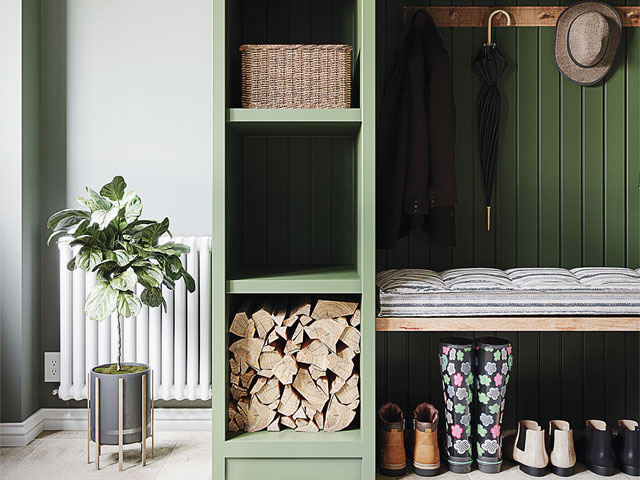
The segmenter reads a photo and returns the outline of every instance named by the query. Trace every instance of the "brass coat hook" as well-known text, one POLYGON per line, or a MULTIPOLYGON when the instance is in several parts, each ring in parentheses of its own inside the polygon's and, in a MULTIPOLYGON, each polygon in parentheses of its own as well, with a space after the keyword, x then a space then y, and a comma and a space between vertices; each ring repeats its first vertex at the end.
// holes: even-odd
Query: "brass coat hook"
POLYGON ((493 11, 490 15, 488 21, 487 30, 488 28, 488 40, 487 44, 492 44, 492 34, 491 30, 492 26, 492 21, 494 16, 500 13, 504 15, 506 15, 505 16, 507 20, 507 25, 511 25, 511 17, 508 12, 505 11, 505 10, 500 9, 493 11))

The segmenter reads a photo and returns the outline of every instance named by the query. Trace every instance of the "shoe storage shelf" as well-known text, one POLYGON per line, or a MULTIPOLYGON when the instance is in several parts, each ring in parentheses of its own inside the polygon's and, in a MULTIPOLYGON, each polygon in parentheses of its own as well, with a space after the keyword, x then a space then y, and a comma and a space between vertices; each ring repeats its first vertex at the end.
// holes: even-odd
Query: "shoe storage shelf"
POLYGON ((347 0, 340 2, 268 2, 264 0, 213 0, 214 64, 213 84, 213 359, 213 476, 216 480, 256 478, 277 480, 341 478, 346 480, 375 479, 375 243, 374 236, 375 198, 375 49, 374 26, 375 5, 372 0, 347 0), (359 414, 348 429, 336 432, 297 432, 288 428, 278 432, 230 432, 228 426, 230 335, 228 331, 236 307, 248 295, 351 295, 361 300, 361 352, 357 367, 360 377, 359 414), (352 46, 352 109, 241 109, 240 44, 348 44, 352 46))

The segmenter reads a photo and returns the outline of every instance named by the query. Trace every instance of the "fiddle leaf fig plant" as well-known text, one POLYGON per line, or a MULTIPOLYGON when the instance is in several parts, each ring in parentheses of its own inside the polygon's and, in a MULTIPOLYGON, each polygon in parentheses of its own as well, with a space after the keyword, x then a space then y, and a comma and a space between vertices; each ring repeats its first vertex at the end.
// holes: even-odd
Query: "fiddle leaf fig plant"
POLYGON ((67 209, 54 213, 47 222, 47 227, 53 230, 47 244, 54 238, 62 235, 69 238, 71 246, 80 247, 66 266, 71 271, 77 268, 89 272, 96 272, 97 283, 87 296, 85 304, 85 314, 92 320, 102 321, 116 311, 118 315, 118 353, 116 370, 121 371, 120 352, 121 333, 120 318, 137 317, 143 304, 153 307, 163 305, 166 311, 166 303, 162 295, 161 285, 171 290, 181 278, 190 292, 195 290, 195 281, 182 266, 180 255, 190 252, 189 246, 171 241, 159 243, 160 237, 166 234, 170 236, 168 218, 158 221, 140 219, 143 207, 141 199, 135 191, 126 191, 127 184, 122 176, 115 176, 112 181, 101 188, 99 193, 87 187, 88 198, 77 197, 77 201, 87 209, 67 209), (139 297, 136 293, 135 288, 139 283, 143 288, 139 297))

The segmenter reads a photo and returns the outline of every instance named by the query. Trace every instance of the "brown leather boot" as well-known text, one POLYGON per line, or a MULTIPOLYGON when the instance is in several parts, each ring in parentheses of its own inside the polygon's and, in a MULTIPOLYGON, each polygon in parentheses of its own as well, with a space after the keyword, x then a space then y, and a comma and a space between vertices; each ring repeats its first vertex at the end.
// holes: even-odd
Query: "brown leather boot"
POLYGON ((379 439, 378 443, 379 453, 379 463, 380 471, 383 475, 390 476, 399 476, 404 474, 406 469, 406 456, 404 442, 404 436, 405 422, 402 410, 398 405, 391 403, 386 403, 378 410, 379 428, 379 439))
POLYGON ((422 476, 433 476, 439 474, 440 461, 440 457, 437 434, 438 418, 438 411, 431 405, 427 403, 422 403, 414 409, 413 417, 414 431, 413 454, 413 464, 415 473, 422 476))

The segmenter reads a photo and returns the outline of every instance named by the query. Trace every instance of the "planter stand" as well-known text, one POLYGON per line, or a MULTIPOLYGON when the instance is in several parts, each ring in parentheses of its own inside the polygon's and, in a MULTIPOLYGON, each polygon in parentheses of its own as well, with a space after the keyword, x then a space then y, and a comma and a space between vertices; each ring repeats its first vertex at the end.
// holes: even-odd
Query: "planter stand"
MULTIPOLYGON (((124 378, 118 378, 118 445, 119 471, 123 471, 123 440, 124 430, 123 426, 124 420, 124 401, 123 397, 124 391, 124 378)), ((147 376, 145 373, 142 377, 141 428, 142 428, 141 437, 141 460, 142 466, 146 466, 147 414, 145 406, 147 402, 147 376)), ((100 434, 100 380, 97 376, 95 379, 95 447, 95 458, 96 470, 99 470, 99 458, 101 453, 100 434)), ((90 465, 91 423, 91 402, 90 373, 87 377, 87 461, 90 465)), ((152 458, 155 458, 154 443, 155 430, 154 417, 154 397, 151 393, 151 433, 150 431, 152 454, 152 458)), ((151 384, 153 390, 153 372, 151 369, 151 384)))

